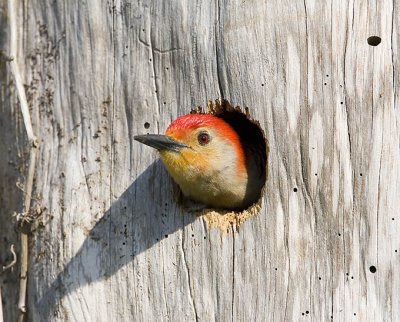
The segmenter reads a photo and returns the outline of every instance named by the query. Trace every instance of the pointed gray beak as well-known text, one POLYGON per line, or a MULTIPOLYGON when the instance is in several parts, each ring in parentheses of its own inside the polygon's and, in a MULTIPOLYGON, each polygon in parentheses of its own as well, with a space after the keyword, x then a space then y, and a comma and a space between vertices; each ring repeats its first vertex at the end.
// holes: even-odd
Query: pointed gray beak
POLYGON ((148 134, 146 135, 140 135, 134 136, 134 139, 139 142, 154 148, 158 150, 168 150, 178 152, 179 152, 182 148, 189 147, 167 136, 163 135, 152 134, 148 134))

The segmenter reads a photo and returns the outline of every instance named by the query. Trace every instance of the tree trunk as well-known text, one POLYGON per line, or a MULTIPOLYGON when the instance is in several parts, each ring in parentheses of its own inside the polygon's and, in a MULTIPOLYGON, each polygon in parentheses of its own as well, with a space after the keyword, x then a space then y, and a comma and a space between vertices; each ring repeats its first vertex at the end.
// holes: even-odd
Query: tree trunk
MULTIPOLYGON (((15 186, 18 180, 24 183, 28 175, 29 148, 10 59, 19 66, 38 146, 31 209, 34 222, 29 225, 29 263, 27 297, 27 321, 299 321, 304 318, 315 321, 398 321, 400 314, 400 233, 400 125, 399 86, 400 2, 329 1, 178 1, 0 1, 0 139, 0 261, 3 266, 11 259, 10 245, 20 239, 10 214, 21 211, 25 194, 15 186), (226 233, 208 226, 206 219, 183 209, 174 198, 173 184, 156 152, 132 140, 135 134, 162 133, 173 119, 218 98, 225 98, 235 105, 248 108, 251 115, 258 120, 269 142, 268 176, 260 212, 226 233), (15 35, 18 46, 17 57, 10 57, 10 43, 15 35), (9 24, 14 13, 16 25, 9 24)), ((18 314, 18 270, 1 275, 5 321, 15 321, 18 314)))

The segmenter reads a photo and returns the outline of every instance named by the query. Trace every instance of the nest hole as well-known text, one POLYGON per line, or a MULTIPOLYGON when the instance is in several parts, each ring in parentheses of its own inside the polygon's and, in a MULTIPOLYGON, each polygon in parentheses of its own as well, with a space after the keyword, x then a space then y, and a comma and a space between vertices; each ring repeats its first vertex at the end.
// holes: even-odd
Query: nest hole
POLYGON ((244 113, 239 106, 233 107, 227 100, 218 100, 214 102, 210 102, 208 107, 209 113, 222 119, 226 122, 238 133, 241 143, 245 150, 246 160, 246 165, 248 173, 256 171, 256 175, 250 176, 249 177, 254 177, 253 182, 249 179, 248 188, 249 186, 248 193, 253 196, 246 196, 249 201, 244 209, 236 209, 239 211, 244 210, 253 204, 259 202, 263 193, 267 176, 267 168, 268 146, 263 129, 262 130, 259 122, 251 117, 248 108, 246 108, 244 113), (256 189, 252 188, 256 185, 256 189))
MULTIPOLYGON (((217 100, 208 102, 207 110, 205 113, 201 107, 191 111, 192 114, 210 114, 220 118, 226 122, 238 133, 241 143, 245 150, 247 172, 252 171, 252 174, 257 173, 257 175, 249 176, 249 181, 245 199, 246 203, 242 208, 220 209, 203 209, 200 215, 205 215, 206 220, 211 228, 216 226, 223 230, 230 230, 233 226, 237 227, 248 218, 253 216, 258 213, 261 207, 261 202, 265 189, 265 185, 268 173, 267 163, 269 150, 267 140, 259 122, 251 117, 248 108, 242 110, 239 106, 234 107, 227 100, 217 100)), ((182 193, 179 199, 182 201, 182 193)))

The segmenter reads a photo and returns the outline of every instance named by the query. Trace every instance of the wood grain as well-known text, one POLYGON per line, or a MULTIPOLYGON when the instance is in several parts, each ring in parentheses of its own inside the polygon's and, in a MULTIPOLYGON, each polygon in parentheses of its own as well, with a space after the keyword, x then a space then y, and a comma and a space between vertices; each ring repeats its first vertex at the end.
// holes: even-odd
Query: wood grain
MULTIPOLYGON (((46 224, 31 235, 28 307, 29 321, 278 321, 397 321, 400 315, 399 289, 400 237, 400 192, 399 33, 400 1, 271 1, 251 0, 203 2, 193 1, 144 1, 136 2, 118 1, 77 2, 29 1, 18 5, 18 35, 20 70, 23 76, 34 129, 40 143, 35 180, 35 194, 46 209, 46 224), (162 133, 173 119, 216 98, 227 98, 233 105, 246 106, 264 129, 270 145, 267 185, 260 214, 247 220, 238 231, 223 235, 218 229, 208 229, 203 219, 182 210, 174 201, 171 181, 156 152, 133 141, 133 134, 162 133), (373 35, 381 37, 382 41, 376 48, 367 44, 367 38, 373 35)), ((2 94, 2 105, 10 107, 9 123, 21 118, 16 95, 10 83, 11 96, 2 94)), ((15 293, 3 289, 6 320, 14 320, 15 293)), ((6 0, 1 0, 2 24, 7 25, 6 0)), ((1 34, 0 43, 3 52, 7 53, 9 43, 5 34, 1 34)), ((2 67, 1 82, 10 81, 10 70, 2 67)), ((5 144, 0 144, 1 165, 7 157, 5 144)), ((24 133, 19 131, 15 145, 23 146, 24 133)), ((10 175, 0 170, 2 180, 10 175)), ((8 191, 0 190, 3 200, 8 191)), ((8 127, 1 127, 2 136, 8 127)))

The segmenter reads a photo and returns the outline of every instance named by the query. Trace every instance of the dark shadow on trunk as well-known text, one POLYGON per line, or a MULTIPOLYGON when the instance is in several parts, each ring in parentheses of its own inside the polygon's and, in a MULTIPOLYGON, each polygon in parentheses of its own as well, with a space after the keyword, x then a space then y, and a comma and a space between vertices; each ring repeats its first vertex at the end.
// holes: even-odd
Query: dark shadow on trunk
POLYGON ((163 239, 196 220, 196 216, 182 211, 172 199, 172 183, 162 163, 158 160, 148 167, 117 200, 92 229, 78 252, 69 262, 43 295, 39 298, 35 305, 41 313, 41 317, 47 317, 50 321, 57 309, 57 304, 61 298, 86 285, 99 280, 107 279, 124 266, 132 261, 139 254, 144 252, 163 239), (150 201, 145 205, 144 200, 150 201), (161 182, 153 182, 158 179, 161 182))

